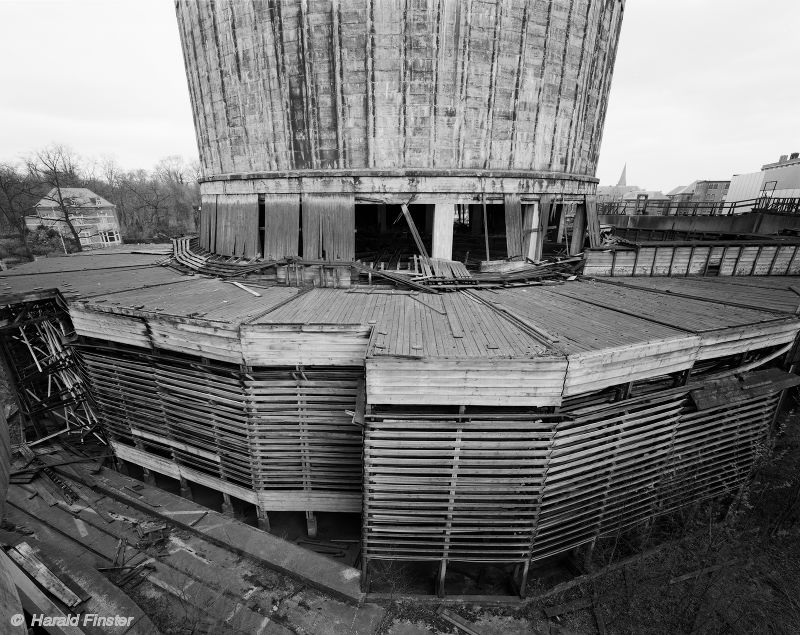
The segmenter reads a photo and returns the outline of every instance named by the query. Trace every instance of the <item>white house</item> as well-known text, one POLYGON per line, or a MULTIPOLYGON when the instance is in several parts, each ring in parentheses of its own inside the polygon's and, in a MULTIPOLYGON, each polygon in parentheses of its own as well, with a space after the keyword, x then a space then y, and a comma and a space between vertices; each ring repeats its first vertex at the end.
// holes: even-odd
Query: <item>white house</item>
MULTIPOLYGON (((96 249, 121 244, 120 228, 115 205, 86 188, 61 188, 61 199, 68 211, 69 217, 80 238, 82 249, 96 249)), ((27 229, 34 230, 41 226, 54 229, 64 236, 72 237, 72 233, 64 219, 64 215, 60 206, 57 188, 53 189, 35 205, 36 213, 25 218, 27 229)))

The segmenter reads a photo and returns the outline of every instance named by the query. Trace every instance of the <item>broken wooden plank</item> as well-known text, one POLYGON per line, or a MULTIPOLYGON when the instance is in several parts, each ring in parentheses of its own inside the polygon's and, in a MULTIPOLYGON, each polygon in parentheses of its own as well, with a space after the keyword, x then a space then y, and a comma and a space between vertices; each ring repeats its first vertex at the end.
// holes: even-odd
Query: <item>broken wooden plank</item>
POLYGON ((152 566, 153 559, 147 559, 142 561, 133 567, 132 567, 130 571, 122 576, 117 582, 117 586, 121 587, 126 584, 129 580, 140 573, 144 568, 152 566))
POLYGON ((33 578, 69 608, 73 608, 83 601, 46 567, 35 555, 32 548, 25 542, 20 542, 8 550, 8 555, 33 578))
POLYGON ((18 620, 11 621, 11 616, 23 614, 23 610, 17 589, 10 571, 5 566, 0 566, 0 615, 5 617, 4 631, 10 635, 27 635, 27 629, 24 624, 15 625, 14 622, 18 620))
POLYGON ((262 294, 236 281, 228 280, 229 283, 247 292, 256 297, 262 297, 262 294))
POLYGON ((436 614, 468 635, 486 635, 485 631, 479 630, 472 624, 468 622, 458 615, 440 605, 436 614))
POLYGON ((23 608, 30 614, 40 614, 55 618, 61 618, 60 622, 66 626, 51 625, 47 627, 49 633, 53 635, 84 635, 78 627, 67 626, 68 622, 67 617, 55 603, 42 591, 36 585, 25 573, 4 551, 0 550, 0 568, 9 573, 19 593, 23 608))
POLYGON ((426 286, 415 282, 403 276, 390 273, 390 272, 378 270, 358 262, 355 262, 350 265, 356 269, 365 273, 369 273, 374 276, 384 278, 412 289, 426 293, 437 293, 437 291, 426 286))
POLYGON ((407 204, 403 203, 401 206, 402 213, 408 225, 416 245, 425 263, 430 267, 431 263, 430 258, 408 208, 407 204))

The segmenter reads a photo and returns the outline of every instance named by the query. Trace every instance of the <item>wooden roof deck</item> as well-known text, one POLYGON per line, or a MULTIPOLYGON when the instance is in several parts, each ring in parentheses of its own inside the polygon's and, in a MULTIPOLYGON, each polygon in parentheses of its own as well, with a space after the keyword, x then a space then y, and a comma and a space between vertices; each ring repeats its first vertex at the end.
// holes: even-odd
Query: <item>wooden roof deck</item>
POLYGON ((52 273, 61 273, 71 271, 91 271, 105 269, 115 269, 125 267, 138 267, 153 266, 165 259, 166 254, 160 253, 147 254, 123 252, 117 252, 106 254, 99 254, 92 252, 83 252, 68 256, 48 258, 42 258, 34 262, 26 263, 0 273, 3 278, 13 276, 52 273))
POLYGON ((549 287, 523 287, 481 292, 491 303, 508 310, 546 332, 560 349, 569 354, 630 345, 635 342, 653 342, 685 335, 681 330, 642 318, 618 313, 612 306, 606 308, 586 302, 581 297, 586 284, 571 282, 564 285, 549 287), (577 297, 573 297, 572 292, 577 292, 577 297))
POLYGON ((0 281, 0 294, 12 295, 37 288, 59 287, 70 302, 78 334, 114 340, 134 346, 162 348, 248 366, 367 366, 368 395, 372 403, 478 403, 500 405, 557 405, 562 397, 687 369, 698 361, 792 342, 800 325, 794 313, 800 301, 800 294, 791 288, 799 278, 619 278, 603 281, 587 279, 554 285, 430 294, 373 287, 301 289, 243 283, 259 297, 229 282, 203 276, 185 276, 167 268, 151 266, 158 255, 125 254, 146 259, 146 264, 121 268, 117 257, 98 256, 52 259, 28 274, 25 267, 0 281))
POLYGON ((314 289, 258 319, 253 324, 349 324, 375 327, 368 355, 449 358, 527 358, 551 354, 555 352, 544 342, 505 319, 490 308, 463 294, 455 293, 436 295, 402 291, 377 291, 367 292, 359 290, 314 289))
POLYGON ((90 298, 132 289, 136 290, 156 286, 162 286, 191 279, 165 267, 145 265, 143 266, 115 267, 99 269, 82 269, 59 271, 41 271, 33 273, 20 273, 4 272, 0 277, 0 296, 23 294, 35 291, 58 288, 66 299, 90 298))
POLYGON ((607 283, 616 284, 669 294, 673 298, 681 296, 714 302, 718 306, 739 306, 794 315, 800 305, 800 277, 794 276, 717 276, 713 277, 683 277, 675 278, 661 277, 631 277, 617 278, 607 283), (791 287, 797 288, 798 292, 793 291, 791 287))
POLYGON ((90 304, 97 306, 101 305, 104 310, 131 315, 138 314, 155 314, 180 318, 193 318, 228 324, 234 327, 258 316, 297 294, 298 289, 290 287, 249 287, 263 296, 257 297, 230 283, 213 278, 186 276, 172 272, 180 283, 128 290, 105 297, 95 298, 90 304))
MULTIPOLYGON (((576 298, 589 305, 611 308, 619 314, 625 314, 629 317, 638 316, 655 324, 662 324, 685 331, 695 333, 778 320, 784 316, 760 310, 694 297, 686 297, 695 293, 678 295, 663 293, 652 293, 646 288, 635 288, 636 278, 620 278, 626 282, 620 285, 603 282, 584 281, 579 285, 562 285, 553 292, 559 295, 576 298)), ((681 280, 672 286, 681 290, 687 286, 691 288, 691 280, 681 280)), ((735 300, 727 290, 718 300, 735 300)))

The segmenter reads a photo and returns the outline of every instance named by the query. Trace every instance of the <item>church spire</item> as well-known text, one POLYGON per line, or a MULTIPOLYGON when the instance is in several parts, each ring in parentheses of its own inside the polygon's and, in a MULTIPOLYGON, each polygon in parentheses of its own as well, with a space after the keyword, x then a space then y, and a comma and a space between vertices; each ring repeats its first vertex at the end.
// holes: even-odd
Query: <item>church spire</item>
POLYGON ((618 182, 616 187, 626 187, 626 172, 627 164, 624 165, 624 166, 618 182))

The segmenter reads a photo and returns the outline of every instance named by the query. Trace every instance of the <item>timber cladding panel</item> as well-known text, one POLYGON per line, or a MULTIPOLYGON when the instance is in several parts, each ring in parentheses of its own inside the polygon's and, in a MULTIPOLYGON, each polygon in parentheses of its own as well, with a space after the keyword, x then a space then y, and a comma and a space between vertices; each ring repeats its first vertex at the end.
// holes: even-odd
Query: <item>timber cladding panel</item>
POLYGON ((178 0, 176 7, 201 161, 206 176, 235 173, 344 168, 456 168, 527 170, 594 175, 624 4, 621 0, 434 0, 422 4, 411 0, 278 0, 266 2, 178 0))
MULTIPOLYGON (((213 220, 214 228, 207 237, 208 249, 222 255, 254 258, 260 254, 259 231, 258 196, 254 194, 242 195, 215 195, 210 217, 201 223, 201 231, 206 227, 210 227, 213 220), (211 242, 212 236, 214 241, 212 246, 211 242)), ((201 245, 205 247, 203 240, 201 233, 201 245)), ((206 196, 203 202, 210 197, 206 196)))
POLYGON ((302 203, 303 258, 313 260, 322 259, 330 261, 342 260, 351 262, 354 258, 355 236, 355 202, 352 194, 335 194, 303 195, 302 203))
POLYGON ((265 208, 264 247, 263 257, 268 260, 276 260, 299 255, 300 213, 300 196, 295 194, 270 194, 265 196, 264 204, 265 208))
POLYGON ((259 194, 203 194, 199 238, 201 247, 217 254, 249 258, 262 257, 275 260, 299 255, 302 224, 302 256, 310 260, 348 261, 354 260, 355 238, 355 201, 353 193, 305 194, 270 194, 264 196, 263 230, 260 225, 259 194))
POLYGON ((363 375, 363 368, 319 368, 301 371, 290 368, 252 369, 244 373, 239 366, 154 354, 118 347, 113 349, 89 342, 80 348, 104 425, 121 457, 175 478, 180 476, 252 502, 268 501, 271 509, 282 510, 357 511, 360 506, 362 431, 344 411, 354 410, 363 375))
POLYGON ((364 447, 364 557, 368 560, 389 560, 523 563, 543 559, 693 501, 733 491, 748 477, 777 407, 781 385, 743 390, 730 404, 695 406, 687 389, 665 391, 642 398, 566 413, 561 417, 493 413, 449 418, 385 413, 367 416, 364 447))

